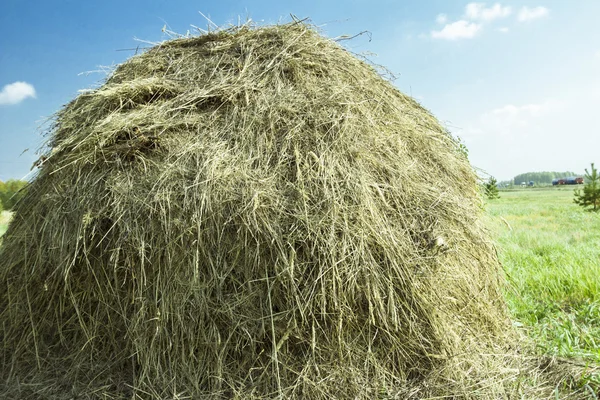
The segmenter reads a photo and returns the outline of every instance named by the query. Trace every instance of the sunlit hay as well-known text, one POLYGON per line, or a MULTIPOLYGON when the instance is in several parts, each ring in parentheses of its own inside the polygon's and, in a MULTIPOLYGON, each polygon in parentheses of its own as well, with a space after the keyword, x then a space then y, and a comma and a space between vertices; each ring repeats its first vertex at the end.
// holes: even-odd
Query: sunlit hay
POLYGON ((457 398, 505 398, 518 372, 511 357, 512 332, 501 293, 497 256, 480 223, 476 176, 457 143, 428 111, 380 76, 374 68, 302 22, 268 27, 243 26, 163 43, 119 66, 100 89, 81 94, 57 114, 47 155, 25 198, 19 203, 0 252, 0 338, 3 383, 21 398, 80 396, 108 398, 238 398, 359 399, 446 396, 457 398))

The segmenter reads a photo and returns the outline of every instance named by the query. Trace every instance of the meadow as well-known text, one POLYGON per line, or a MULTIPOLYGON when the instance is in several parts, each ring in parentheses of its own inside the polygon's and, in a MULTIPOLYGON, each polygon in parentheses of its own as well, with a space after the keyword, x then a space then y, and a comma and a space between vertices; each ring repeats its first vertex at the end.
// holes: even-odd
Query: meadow
POLYGON ((540 190, 532 189, 500 192, 501 199, 487 201, 486 207, 489 226, 495 239, 502 264, 510 286, 506 293, 507 302, 516 324, 532 338, 539 353, 600 362, 600 213, 587 212, 573 203, 573 190, 570 186, 540 190))

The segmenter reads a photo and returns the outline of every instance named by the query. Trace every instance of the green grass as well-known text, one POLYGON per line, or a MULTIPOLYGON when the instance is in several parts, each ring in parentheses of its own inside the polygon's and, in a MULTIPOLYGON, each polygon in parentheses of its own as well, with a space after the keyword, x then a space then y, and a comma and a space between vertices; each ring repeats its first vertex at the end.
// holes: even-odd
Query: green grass
POLYGON ((571 357, 578 357, 593 361, 600 362, 600 214, 587 212, 573 203, 573 190, 566 188, 549 188, 545 190, 526 190, 501 193, 501 199, 488 201, 487 208, 502 263, 513 288, 507 292, 507 300, 514 319, 533 339, 540 353, 571 357))

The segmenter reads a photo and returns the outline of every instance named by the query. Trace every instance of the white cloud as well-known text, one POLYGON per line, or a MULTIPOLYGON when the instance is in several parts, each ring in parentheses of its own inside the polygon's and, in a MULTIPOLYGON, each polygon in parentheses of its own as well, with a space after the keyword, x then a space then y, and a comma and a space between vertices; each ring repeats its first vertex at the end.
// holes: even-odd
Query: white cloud
POLYGON ((448 19, 446 14, 440 14, 436 17, 436 21, 438 24, 442 24, 442 25, 447 23, 448 19))
MULTIPOLYGON (((436 18, 437 23, 445 26, 440 30, 435 30, 430 32, 430 36, 435 39, 455 40, 462 39, 467 39, 475 37, 485 24, 500 18, 504 18, 508 16, 513 12, 510 6, 503 6, 498 2, 487 8, 485 3, 471 2, 465 8, 465 13, 463 19, 450 23, 446 14, 438 14, 436 18)), ((500 32, 506 32, 509 28, 501 28, 500 32)))
POLYGON ((10 84, 5 85, 0 92, 0 105, 10 105, 19 103, 29 97, 35 98, 36 96, 35 88, 30 84, 26 82, 22 82, 18 81, 10 84))
POLYGON ((466 18, 473 20, 479 20, 487 22, 490 22, 496 19, 508 17, 512 12, 511 7, 507 6, 503 6, 497 2, 492 6, 488 8, 485 7, 485 3, 468 3, 465 9, 465 14, 466 18))
POLYGON ((509 104, 493 109, 482 114, 475 121, 469 125, 464 133, 465 137, 473 138, 482 135, 499 137, 503 137, 508 140, 517 140, 527 135, 527 132, 535 128, 541 123, 551 116, 565 109, 565 103, 554 99, 549 99, 542 102, 519 105, 509 104))
MULTIPOLYGON (((581 154, 572 155, 564 153, 563 142, 582 142, 579 140, 565 139, 565 132, 569 133, 569 138, 579 135, 585 135, 581 129, 581 124, 577 123, 574 129, 572 118, 574 106, 568 99, 552 98, 536 102, 521 104, 513 103, 504 105, 483 113, 464 125, 464 130, 457 134, 463 138, 470 151, 469 155, 473 165, 501 179, 507 179, 519 173, 528 171, 577 169, 580 164, 577 160, 581 154)), ((589 120, 582 125, 589 125, 589 120)))
POLYGON ((519 106, 509 104, 502 107, 492 110, 489 114, 497 116, 506 117, 515 117, 521 115, 535 116, 539 115, 544 108, 546 108, 544 104, 530 104, 519 106))
POLYGON ((471 22, 464 20, 460 20, 453 23, 445 25, 440 31, 431 31, 431 37, 435 39, 455 40, 462 39, 467 39, 475 37, 478 32, 481 28, 481 25, 471 22))
POLYGON ((528 104, 518 106, 510 104, 497 108, 483 114, 480 119, 481 125, 483 127, 503 135, 512 135, 519 129, 529 127, 536 124, 536 120, 560 109, 562 104, 555 100, 547 100, 543 102, 528 104))
POLYGON ((521 22, 529 21, 545 17, 549 14, 549 9, 542 6, 541 6, 531 8, 527 7, 523 7, 519 12, 517 19, 521 22))
POLYGON ((509 32, 509 28, 507 27, 500 27, 502 28, 498 28, 497 30, 502 33, 507 33, 509 32))

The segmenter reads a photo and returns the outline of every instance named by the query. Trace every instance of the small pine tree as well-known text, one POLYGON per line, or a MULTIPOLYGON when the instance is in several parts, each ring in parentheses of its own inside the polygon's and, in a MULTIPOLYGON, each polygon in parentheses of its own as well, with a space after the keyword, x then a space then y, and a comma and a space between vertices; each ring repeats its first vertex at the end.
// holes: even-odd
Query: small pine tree
POLYGON ((497 186, 497 182, 495 178, 494 177, 490 177, 488 182, 484 184, 485 191, 485 195, 486 195, 488 199, 496 199, 500 197, 499 192, 497 186))
POLYGON ((600 211, 600 177, 597 170, 594 165, 594 163, 591 163, 591 173, 586 168, 585 180, 586 182, 582 192, 581 190, 575 190, 575 197, 574 202, 584 208, 591 207, 591 211, 600 211))

